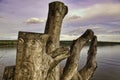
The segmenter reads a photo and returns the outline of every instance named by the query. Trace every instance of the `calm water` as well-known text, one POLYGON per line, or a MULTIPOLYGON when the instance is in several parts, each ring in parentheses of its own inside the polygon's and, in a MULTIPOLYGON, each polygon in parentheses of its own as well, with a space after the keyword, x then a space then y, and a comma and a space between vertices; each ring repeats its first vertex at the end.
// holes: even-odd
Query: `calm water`
MULTIPOLYGON (((104 46, 98 47, 97 56, 98 67, 95 73, 93 78, 91 79, 94 80, 120 80, 120 45, 115 45, 113 46, 104 46)), ((3 73, 5 65, 6 66, 15 65, 16 52, 16 48, 10 48, 6 47, 4 48, 0 48, 0 80, 1 80, 3 73)), ((84 47, 82 51, 81 51, 79 68, 82 68, 84 65, 85 64, 87 55, 88 47, 84 47)), ((64 62, 61 63, 64 64, 65 60, 64 62)))

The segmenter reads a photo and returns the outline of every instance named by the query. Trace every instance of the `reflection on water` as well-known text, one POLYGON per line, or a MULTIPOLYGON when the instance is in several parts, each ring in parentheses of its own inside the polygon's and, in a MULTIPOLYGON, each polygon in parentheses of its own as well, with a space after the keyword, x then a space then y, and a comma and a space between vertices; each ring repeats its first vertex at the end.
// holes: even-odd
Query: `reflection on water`
MULTIPOLYGON (((120 73, 120 45, 117 45, 113 46, 102 46, 98 47, 97 54, 97 58, 98 66, 97 70, 96 70, 94 75, 92 79, 93 80, 120 80, 120 75, 119 77, 120 73)), ((15 65, 16 52, 16 48, 12 48, 7 47, 3 48, 0 48, 0 80, 2 79, 3 71, 5 66, 15 65)), ((84 47, 82 51, 81 50, 79 69, 83 67, 86 61, 87 54, 88 48, 89 47, 84 47)), ((63 61, 62 64, 64 63, 63 61)))
POLYGON ((115 45, 117 46, 109 46, 99 47, 98 50, 97 59, 98 63, 98 67, 96 71, 95 76, 94 75, 93 80, 120 80, 120 45, 115 45))

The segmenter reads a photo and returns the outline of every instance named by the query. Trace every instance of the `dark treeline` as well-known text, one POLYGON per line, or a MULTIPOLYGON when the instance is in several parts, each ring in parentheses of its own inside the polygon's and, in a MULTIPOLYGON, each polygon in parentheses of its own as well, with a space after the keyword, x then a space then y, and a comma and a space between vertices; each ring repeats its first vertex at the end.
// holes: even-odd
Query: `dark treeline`
POLYGON ((17 40, 0 40, 0 47, 15 47, 17 44, 17 40))
MULTIPOLYGON (((106 42, 98 41, 98 46, 111 46, 116 45, 120 45, 120 42, 106 42)), ((66 46, 68 46, 72 44, 72 41, 60 41, 60 44, 66 46)), ((89 43, 85 45, 87 46, 91 43, 89 42, 89 43)))
MULTIPOLYGON (((17 44, 17 40, 0 40, 0 46, 12 45, 16 46, 17 44)), ((99 41, 98 44, 98 46, 106 46, 107 44, 107 46, 120 45, 120 42, 105 42, 99 41)), ((69 46, 72 44, 72 41, 60 41, 60 45, 69 46)), ((90 45, 88 44, 90 43, 86 44, 86 46, 90 45)))

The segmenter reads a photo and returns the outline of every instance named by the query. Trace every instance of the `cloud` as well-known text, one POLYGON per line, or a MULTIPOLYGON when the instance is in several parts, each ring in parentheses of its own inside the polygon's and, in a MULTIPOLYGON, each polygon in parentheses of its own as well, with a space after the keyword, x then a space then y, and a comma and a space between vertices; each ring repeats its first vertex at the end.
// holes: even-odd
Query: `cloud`
POLYGON ((98 39, 98 41, 105 41, 116 42, 120 42, 120 35, 97 35, 98 39))
POLYGON ((85 9, 84 13, 86 13, 82 16, 88 18, 100 16, 116 16, 114 17, 119 16, 120 18, 120 4, 116 4, 118 3, 114 4, 110 3, 112 4, 97 4, 93 6, 86 9, 85 9))
POLYGON ((54 0, 34 0, 36 1, 32 0, 2 0, 2 2, 0 2, 0 14, 1 12, 4 13, 8 13, 8 15, 13 15, 18 17, 19 16, 25 18, 33 16, 46 17, 48 9, 48 3, 49 3, 54 0))
POLYGON ((60 40, 72 40, 77 39, 78 36, 71 35, 73 36, 69 35, 65 35, 63 33, 60 37, 60 40))
MULTIPOLYGON (((111 29, 114 30, 115 28, 119 29, 120 23, 119 25, 120 21, 120 3, 104 3, 102 4, 95 4, 91 6, 79 9, 78 8, 76 9, 71 9, 73 10, 69 11, 69 15, 67 16, 65 20, 65 24, 67 27, 72 26, 71 30, 72 30, 76 29, 77 30, 78 34, 79 32, 79 30, 78 31, 79 27, 89 28, 93 29, 96 33, 100 33, 100 31, 102 35, 104 32, 104 34, 111 29), (101 27, 96 27, 96 26, 100 26, 101 27)), ((76 31, 75 32, 74 30, 75 34, 77 34, 76 31)), ((118 33, 120 32, 115 32, 118 33)))
POLYGON ((100 4, 107 3, 119 3, 120 1, 120 0, 62 0, 64 1, 68 4, 72 6, 72 8, 78 8, 87 7, 95 4, 102 3, 100 4), (81 6, 78 6, 79 5, 81 6))
POLYGON ((0 33, 0 40, 16 40, 17 38, 17 34, 15 33, 8 33, 10 34, 6 33, 0 33), (7 37, 6 38, 6 36, 7 36, 7 37))
POLYGON ((25 21, 25 23, 30 24, 36 24, 43 23, 45 20, 38 18, 32 17, 34 18, 30 18, 25 21))
MULTIPOLYGON (((103 41, 116 42, 120 42, 120 35, 97 35, 98 41, 103 41)), ((79 36, 73 35, 74 36, 68 35, 61 35, 60 38, 60 40, 74 40, 78 38, 80 36, 81 36, 80 34, 79 36)))
POLYGON ((3 16, 0 16, 0 18, 3 18, 3 16))
POLYGON ((65 19, 71 21, 75 20, 79 20, 81 17, 82 16, 73 15, 74 16, 70 16, 65 19))
POLYGON ((70 31, 65 32, 64 34, 74 36, 72 35, 77 36, 78 36, 82 34, 88 29, 92 29, 95 33, 96 34, 107 34, 107 29, 101 25, 87 25, 85 26, 80 26, 79 28, 73 29, 70 31))
POLYGON ((112 30, 106 31, 110 34, 117 34, 115 35, 120 34, 120 30, 119 29, 117 30, 112 30))
POLYGON ((78 17, 78 15, 83 17, 84 19, 87 18, 91 18, 99 16, 115 16, 115 17, 119 16, 120 18, 120 4, 118 3, 106 3, 102 4, 95 4, 86 8, 79 9, 75 9, 69 12, 71 12, 71 15, 77 15, 78 17))

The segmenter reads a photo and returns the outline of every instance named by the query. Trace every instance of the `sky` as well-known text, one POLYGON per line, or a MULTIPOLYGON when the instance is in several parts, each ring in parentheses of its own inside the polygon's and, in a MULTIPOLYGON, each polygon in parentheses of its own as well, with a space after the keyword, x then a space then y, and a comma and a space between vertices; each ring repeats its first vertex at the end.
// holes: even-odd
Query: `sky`
MULTIPOLYGON (((92 29, 95 33, 97 36, 99 41, 109 41, 120 42, 120 0, 58 0, 60 1, 64 3, 64 4, 68 6, 68 13, 65 17, 62 24, 62 29, 60 37, 61 40, 72 40, 77 38, 87 30, 85 29, 92 29)), ((33 32, 43 33, 44 31, 45 26, 48 13, 48 5, 49 3, 55 1, 53 0, 0 0, 0 40, 12 40, 17 39, 19 30, 20 31, 24 31, 33 32)))

